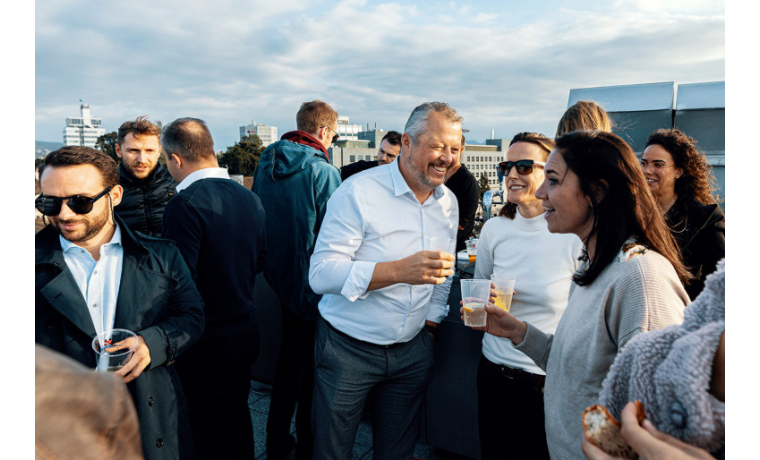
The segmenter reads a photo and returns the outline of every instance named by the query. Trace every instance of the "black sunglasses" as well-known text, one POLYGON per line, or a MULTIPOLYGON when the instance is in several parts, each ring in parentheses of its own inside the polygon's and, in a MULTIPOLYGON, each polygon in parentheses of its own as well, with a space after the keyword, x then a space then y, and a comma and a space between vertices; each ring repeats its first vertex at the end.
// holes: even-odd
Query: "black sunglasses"
POLYGON ((332 143, 335 143, 339 138, 340 137, 338 133, 334 130, 328 126, 325 125, 324 127, 328 128, 328 129, 334 133, 335 133, 332 139, 332 143))
POLYGON ((545 162, 541 162, 532 160, 520 160, 516 161, 505 161, 498 164, 498 168, 501 173, 506 176, 511 170, 513 166, 517 168, 518 174, 523 175, 527 175, 533 173, 533 165, 545 166, 545 162))
POLYGON ((64 200, 71 211, 77 214, 88 214, 92 209, 95 202, 110 191, 113 186, 109 186, 95 197, 90 197, 78 195, 67 197, 54 197, 41 195, 35 199, 35 206, 38 211, 47 216, 57 216, 60 212, 64 200))

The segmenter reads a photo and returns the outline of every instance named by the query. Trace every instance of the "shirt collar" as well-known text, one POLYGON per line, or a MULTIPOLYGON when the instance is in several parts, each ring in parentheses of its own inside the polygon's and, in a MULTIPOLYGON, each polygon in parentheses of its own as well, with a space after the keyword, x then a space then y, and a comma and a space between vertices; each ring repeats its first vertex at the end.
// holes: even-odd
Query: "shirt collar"
POLYGON ((212 167, 197 170, 190 174, 180 183, 176 187, 177 193, 178 193, 187 188, 193 183, 199 180, 209 178, 215 178, 230 179, 229 175, 226 168, 212 167))
MULTIPOLYGON (((399 155, 396 160, 390 164, 390 171, 394 189, 394 195, 397 196, 403 195, 408 193, 417 200, 414 193, 407 183, 403 176, 400 172, 398 164, 401 159, 401 155, 399 155)), ((443 185, 439 185, 433 191, 432 197, 435 201, 441 198, 444 193, 443 189, 443 185)))
MULTIPOLYGON (((120 228, 118 224, 119 223, 115 223, 115 230, 113 235, 110 241, 102 246, 101 247, 110 245, 115 244, 122 246, 122 237, 120 228)), ((61 235, 59 233, 59 239, 61 246, 62 252, 66 252, 70 249, 75 248, 84 249, 72 242, 66 239, 61 235)))

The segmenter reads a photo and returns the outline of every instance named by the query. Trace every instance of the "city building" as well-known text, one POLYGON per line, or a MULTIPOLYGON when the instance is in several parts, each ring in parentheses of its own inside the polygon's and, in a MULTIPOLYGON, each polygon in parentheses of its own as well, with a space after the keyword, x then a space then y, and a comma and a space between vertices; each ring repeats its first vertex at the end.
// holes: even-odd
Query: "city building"
POLYGON ((278 128, 275 126, 269 126, 265 124, 257 124, 254 120, 251 124, 239 127, 241 139, 247 135, 256 134, 261 140, 265 148, 278 140, 278 128))
POLYGON ((370 161, 377 159, 377 148, 371 146, 371 141, 362 139, 344 139, 342 138, 337 141, 328 149, 329 163, 339 169, 344 166, 362 160, 370 161))
POLYGON ((98 137, 104 135, 106 130, 101 127, 102 123, 100 118, 92 118, 88 104, 82 103, 80 106, 80 117, 68 117, 66 120, 66 126, 63 130, 63 142, 66 147, 71 145, 95 148, 98 137))
POLYGON ((489 181, 490 190, 500 190, 501 186, 497 171, 498 163, 503 161, 505 149, 508 148, 509 141, 504 139, 488 139, 486 145, 470 144, 465 144, 465 149, 462 159, 460 160, 475 177, 476 179, 480 180, 482 174, 485 173, 489 181))
POLYGON ((351 124, 348 116, 338 116, 338 133, 341 139, 346 140, 359 140, 358 134, 363 128, 361 125, 351 124))

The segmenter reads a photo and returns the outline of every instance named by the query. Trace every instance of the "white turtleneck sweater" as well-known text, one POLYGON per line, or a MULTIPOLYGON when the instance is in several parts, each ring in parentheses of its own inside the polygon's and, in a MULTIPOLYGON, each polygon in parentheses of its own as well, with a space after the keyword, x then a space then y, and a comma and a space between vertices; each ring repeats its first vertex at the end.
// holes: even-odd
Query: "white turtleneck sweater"
MULTIPOLYGON (((515 292, 509 312, 518 319, 527 322, 546 333, 554 333, 567 304, 571 278, 580 264, 578 260, 583 247, 580 239, 575 234, 550 234, 543 214, 530 219, 523 218, 518 211, 514 220, 503 217, 495 217, 488 220, 483 227, 479 238, 475 274, 475 279, 490 279, 491 274, 503 275, 516 280, 515 292)), ((489 361, 541 375, 546 374, 529 357, 513 347, 509 339, 497 337, 485 333, 482 344, 483 354, 489 361)))

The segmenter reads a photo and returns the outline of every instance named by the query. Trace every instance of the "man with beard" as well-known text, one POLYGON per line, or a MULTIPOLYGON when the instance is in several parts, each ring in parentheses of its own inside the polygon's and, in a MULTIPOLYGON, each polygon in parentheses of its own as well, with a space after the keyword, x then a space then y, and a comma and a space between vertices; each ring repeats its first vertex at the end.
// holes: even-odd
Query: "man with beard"
POLYGON ((452 251, 430 250, 432 238, 446 238, 453 247, 458 225, 458 207, 453 193, 442 184, 461 149, 461 116, 447 104, 432 101, 415 108, 406 124, 400 158, 388 166, 363 172, 362 180, 350 180, 342 184, 330 199, 311 261, 309 279, 312 289, 323 297, 319 304, 320 319, 317 324, 315 343, 315 384, 313 401, 314 459, 349 459, 362 411, 369 394, 373 393, 373 452, 376 459, 411 458, 418 433, 419 413, 426 388, 432 378, 433 344, 438 324, 448 313, 447 303, 454 262, 452 251))
POLYGON ((138 337, 113 344, 114 351, 134 347, 132 357, 114 374, 124 378, 136 407, 140 425, 143 454, 147 459, 195 458, 185 400, 175 366, 169 365, 201 337, 204 329, 203 303, 180 252, 173 243, 132 232, 112 210, 123 199, 116 162, 105 154, 87 147, 67 146, 48 154, 40 174, 41 195, 35 200, 35 207, 51 222, 35 236, 35 341, 70 357, 88 367, 96 364, 91 342, 96 335, 117 328, 129 329, 138 337))
POLYGON ((124 190, 122 201, 115 209, 118 216, 122 218, 131 230, 158 237, 162 235, 162 222, 164 210, 169 199, 176 194, 176 183, 166 169, 159 162, 161 129, 149 121, 145 115, 134 120, 125 122, 119 127, 115 149, 117 156, 122 160, 119 167, 120 183, 124 190))

